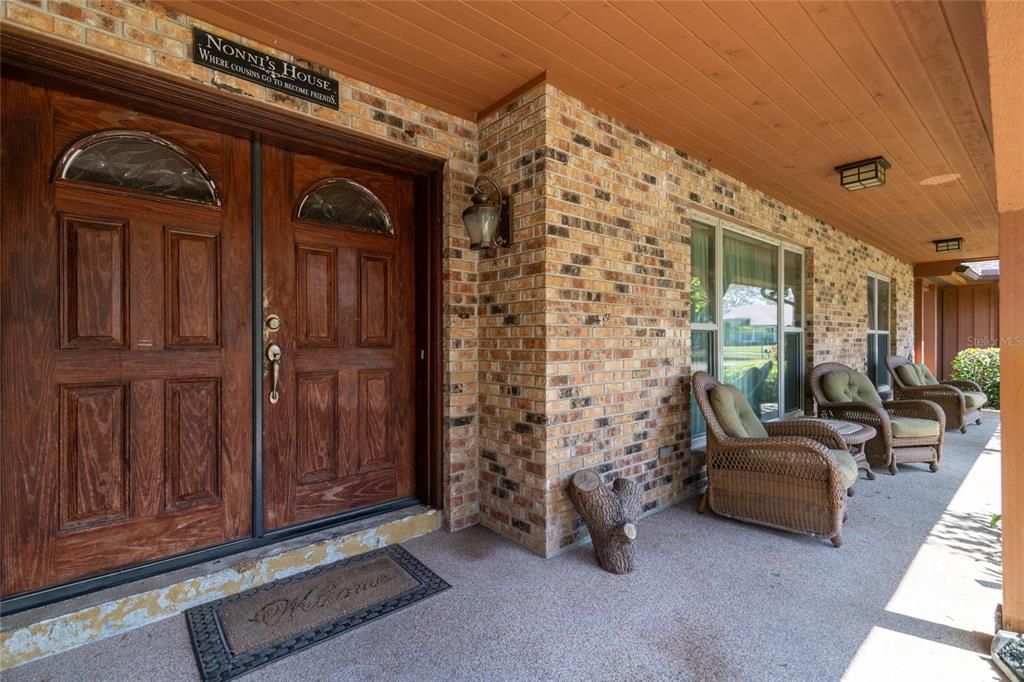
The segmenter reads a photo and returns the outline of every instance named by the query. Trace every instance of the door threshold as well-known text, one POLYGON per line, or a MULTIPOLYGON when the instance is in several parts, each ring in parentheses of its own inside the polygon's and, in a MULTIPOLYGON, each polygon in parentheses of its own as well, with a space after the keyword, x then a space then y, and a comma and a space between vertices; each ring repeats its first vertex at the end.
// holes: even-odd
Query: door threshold
POLYGON ((251 549, 154 576, 118 585, 4 617, 0 632, 0 671, 131 630, 181 613, 189 608, 271 582, 278 579, 388 545, 400 543, 441 528, 442 514, 437 510, 417 505, 251 549))

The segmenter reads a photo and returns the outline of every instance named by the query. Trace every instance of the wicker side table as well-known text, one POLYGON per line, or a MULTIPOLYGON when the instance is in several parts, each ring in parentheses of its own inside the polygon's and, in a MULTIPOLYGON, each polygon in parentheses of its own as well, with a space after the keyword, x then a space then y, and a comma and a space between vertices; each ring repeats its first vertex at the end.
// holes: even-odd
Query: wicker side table
MULTIPOLYGON (((876 429, 871 426, 842 420, 824 419, 813 417, 799 417, 803 419, 811 419, 825 423, 837 431, 847 446, 859 469, 864 469, 868 480, 874 480, 875 476, 867 460, 864 444, 877 436, 876 429)), ((852 486, 848 491, 851 496, 853 492, 852 486)))

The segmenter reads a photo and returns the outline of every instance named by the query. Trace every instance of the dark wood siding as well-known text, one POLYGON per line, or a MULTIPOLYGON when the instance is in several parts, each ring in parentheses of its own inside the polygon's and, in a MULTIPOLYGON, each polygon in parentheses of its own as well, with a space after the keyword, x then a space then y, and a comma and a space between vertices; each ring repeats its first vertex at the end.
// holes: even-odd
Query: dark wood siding
POLYGON ((977 285, 939 289, 938 304, 938 321, 937 358, 940 364, 938 368, 931 368, 941 378, 949 378, 952 372, 951 365, 953 359, 960 350, 971 347, 997 346, 999 337, 999 292, 997 283, 987 283, 977 285))

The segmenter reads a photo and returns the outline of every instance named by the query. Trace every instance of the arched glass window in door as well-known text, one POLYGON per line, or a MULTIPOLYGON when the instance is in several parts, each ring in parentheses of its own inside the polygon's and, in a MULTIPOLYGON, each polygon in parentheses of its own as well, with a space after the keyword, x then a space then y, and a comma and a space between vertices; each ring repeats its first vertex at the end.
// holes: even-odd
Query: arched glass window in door
POLYGON ((393 228, 389 214, 380 199, 369 190, 358 183, 342 178, 331 178, 320 181, 308 190, 299 203, 296 214, 298 219, 355 229, 381 234, 393 235, 393 228))
POLYGON ((92 134, 78 140, 64 153, 58 164, 56 177, 60 179, 97 184, 169 198, 214 205, 221 203, 214 181, 198 161, 176 144, 148 132, 131 130, 111 130, 92 134))

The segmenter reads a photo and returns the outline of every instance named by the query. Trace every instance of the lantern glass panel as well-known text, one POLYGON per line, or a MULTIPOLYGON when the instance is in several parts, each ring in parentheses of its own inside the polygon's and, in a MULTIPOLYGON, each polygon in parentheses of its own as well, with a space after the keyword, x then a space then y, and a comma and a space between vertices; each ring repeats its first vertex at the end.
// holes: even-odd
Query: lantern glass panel
POLYGON ((471 249, 488 249, 494 247, 494 240, 500 217, 500 212, 498 208, 490 205, 474 205, 467 209, 463 215, 464 222, 471 241, 471 249))

